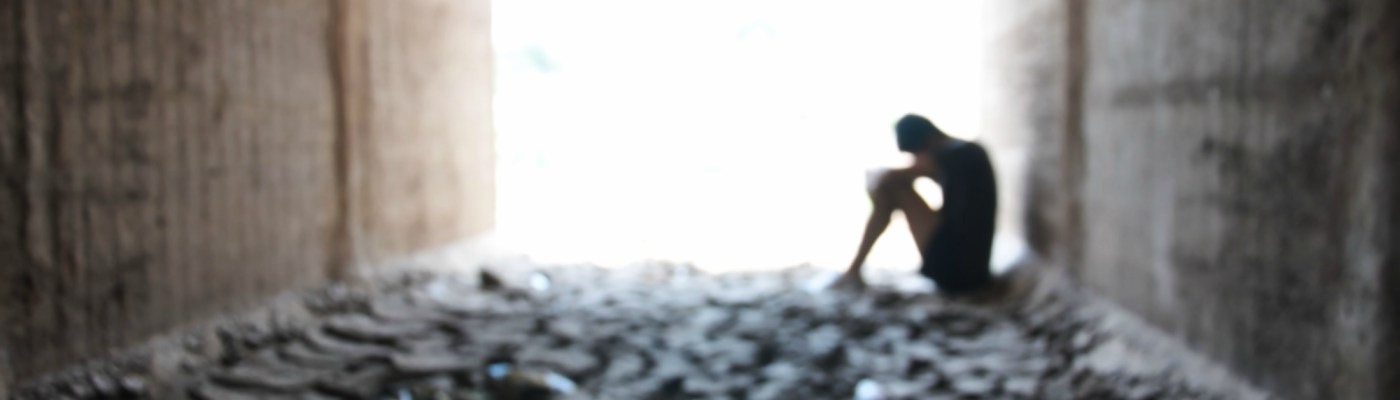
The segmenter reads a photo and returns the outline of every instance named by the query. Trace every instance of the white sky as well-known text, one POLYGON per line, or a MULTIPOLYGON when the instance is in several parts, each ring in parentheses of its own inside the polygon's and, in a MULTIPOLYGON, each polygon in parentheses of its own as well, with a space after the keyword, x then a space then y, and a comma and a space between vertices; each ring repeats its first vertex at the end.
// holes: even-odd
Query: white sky
MULTIPOLYGON (((590 260, 613 263, 650 258, 691 261, 707 269, 774 268, 804 263, 844 268, 855 249, 869 207, 863 191, 866 169, 903 163, 894 146, 892 123, 908 111, 924 114, 953 135, 974 138, 981 133, 982 23, 980 2, 960 0, 879 0, 845 1, 737 0, 683 1, 637 0, 497 0, 493 23, 497 57, 498 235, 529 254, 551 261, 590 260)), ((871 266, 913 270, 919 258, 903 220, 897 220, 872 256, 871 266)))

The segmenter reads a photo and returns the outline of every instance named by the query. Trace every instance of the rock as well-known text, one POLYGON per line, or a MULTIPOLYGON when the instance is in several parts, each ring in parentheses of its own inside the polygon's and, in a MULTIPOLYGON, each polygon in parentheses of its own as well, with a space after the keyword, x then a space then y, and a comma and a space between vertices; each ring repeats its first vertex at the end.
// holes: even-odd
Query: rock
POLYGON ((299 399, 302 397, 294 394, 270 392, 256 389, 251 390, 245 389, 231 388, 208 382, 201 382, 190 389, 190 394, 192 398, 203 400, 288 400, 299 399))
POLYGON ((383 388, 384 383, 393 375, 389 367, 381 365, 367 365, 357 369, 325 376, 316 383, 316 388, 332 394, 353 399, 374 399, 383 388))
POLYGON ((970 358, 969 361, 975 365, 975 370, 980 371, 987 371, 1005 374, 1014 369, 1014 361, 1010 359, 1011 355, 1001 352, 984 353, 980 356, 970 358))
POLYGON ((547 331, 552 335, 558 338, 570 341, 582 338, 589 330, 584 321, 566 319, 557 319, 549 321, 547 331))
POLYGON ((1032 377, 1026 377, 1025 376, 1008 378, 1003 384, 1003 392, 1007 394, 1027 398, 1035 396, 1039 388, 1040 384, 1039 379, 1032 377))
POLYGON ((732 330, 734 335, 752 339, 766 338, 773 330, 777 321, 771 315, 760 310, 743 310, 735 313, 735 317, 732 330))
POLYGON ((1093 333, 1086 331, 1079 331, 1074 334, 1071 343, 1072 351, 1079 353, 1083 353, 1089 350, 1094 341, 1093 333))
POLYGON ((641 356, 634 353, 628 353, 614 356, 608 364, 607 370, 603 374, 602 379, 609 382, 628 382, 640 379, 646 368, 646 362, 641 356))
POLYGON ((503 281, 496 275, 490 271, 483 268, 479 273, 479 285, 482 290, 496 290, 504 287, 503 281))
POLYGON ((697 372, 695 366, 691 364, 688 360, 681 355, 673 352, 663 352, 661 353, 653 353, 654 367, 649 371, 651 376, 667 379, 692 375, 697 372))
POLYGON ((307 296, 304 302, 308 310, 320 314, 326 314, 350 312, 364 309, 366 301, 365 294, 354 291, 344 284, 336 283, 324 289, 307 296))
POLYGON ((464 295, 455 294, 431 297, 431 306, 436 310, 461 317, 469 317, 488 314, 492 313, 498 309, 497 304, 500 301, 483 295, 464 295))
POLYGON ((148 388, 146 380, 140 377, 134 376, 123 376, 119 382, 122 392, 129 396, 142 397, 147 394, 148 388))
POLYGON ((200 335, 191 333, 183 336, 182 340, 182 344, 186 351, 193 353, 200 354, 205 351, 205 339, 200 335))
POLYGON ((486 323, 478 321, 462 322, 451 327, 451 329, 471 338, 475 342, 481 345, 506 344, 518 342, 521 338, 533 334, 538 322, 532 318, 512 318, 506 319, 502 318, 486 323))
POLYGON ((1159 386, 1151 384, 1139 383, 1128 389, 1123 397, 1128 400, 1143 400, 1159 398, 1163 397, 1165 389, 1159 386))
POLYGON ((94 373, 89 377, 89 381, 97 396, 104 398, 111 398, 116 396, 120 393, 120 388, 117 382, 110 377, 102 373, 94 373))
POLYGON ((943 351, 936 346, 921 342, 911 342, 904 348, 905 354, 909 356, 912 360, 921 361, 926 361, 930 362, 936 360, 941 360, 948 357, 943 351))
POLYGON ((781 399, 790 398, 793 391, 792 388, 798 384, 792 381, 770 381, 762 384, 749 393, 749 398, 758 399, 781 399))
POLYGON ((888 398, 895 399, 905 399, 924 398, 938 382, 936 374, 925 377, 919 377, 909 380, 897 380, 884 383, 885 391, 888 398))
POLYGON ((874 304, 879 307, 884 308, 893 308, 901 305, 907 301, 906 294, 895 291, 879 291, 874 294, 874 304))
POLYGON ((280 347, 277 351, 281 359, 285 360, 289 363, 302 367, 320 369, 338 369, 356 361, 355 358, 347 356, 320 352, 312 349, 307 344, 300 342, 294 342, 280 347))
POLYGON ((661 383, 653 390, 653 395, 665 398, 678 398, 683 394, 687 378, 684 376, 668 376, 660 380, 661 383))
MULTIPOLYGON (((425 325, 429 326, 443 324, 449 324, 455 322, 457 318, 448 313, 433 307, 431 303, 422 305, 411 304, 406 300, 398 298, 373 301, 369 303, 370 315, 376 320, 389 323, 404 323, 412 325, 425 325)), ((431 300, 422 299, 426 303, 431 300)))
POLYGON ((391 342, 426 336, 436 327, 432 324, 403 322, 397 323, 389 323, 380 321, 361 315, 344 315, 330 318, 326 323, 325 327, 328 331, 344 337, 364 342, 391 342))
POLYGON ((557 348, 553 349, 542 349, 538 350, 528 349, 519 357, 524 364, 537 365, 559 370, 568 376, 577 377, 586 376, 598 372, 599 360, 589 352, 580 348, 557 348))
POLYGON ((776 362, 763 368, 761 372, 764 378, 770 381, 789 381, 794 382, 800 380, 803 374, 802 370, 792 363, 786 362, 776 362))
POLYGON ((517 368, 513 365, 504 363, 488 365, 488 389, 495 399, 551 399, 561 395, 573 394, 577 389, 577 385, 571 380, 559 374, 548 371, 540 371, 517 368))
POLYGON ((492 295, 493 292, 475 292, 473 293, 446 293, 424 298, 424 305, 458 318, 487 316, 496 317, 519 317, 536 311, 527 303, 513 301, 492 295))
POLYGON ((390 396, 394 398, 423 399, 463 399, 472 394, 466 385, 459 384, 457 379, 446 375, 437 375, 424 378, 394 382, 381 396, 390 396))
POLYGON ((1044 375, 1050 371, 1053 363, 1049 358, 1037 356, 1017 361, 1010 367, 1008 372, 1035 376, 1039 377, 1044 375))
POLYGON ((867 352, 866 363, 862 369, 876 374, 885 375, 894 375, 908 370, 910 363, 910 359, 906 356, 902 354, 885 352, 873 352, 867 352))
POLYGON ((461 338, 439 332, 434 333, 422 338, 399 343, 398 347, 405 353, 454 353, 463 341, 461 338))
POLYGON ((733 318, 733 314, 724 308, 720 307, 705 307, 694 313, 692 317, 688 321, 690 325, 696 327, 697 330, 705 334, 718 334, 733 318))
POLYGON ((470 360, 451 354, 435 353, 437 354, 396 354, 391 357, 391 365, 397 373, 403 376, 421 376, 439 374, 448 374, 464 372, 472 369, 477 365, 470 360))
POLYGON ((980 368, 977 363, 967 358, 959 357, 948 357, 938 361, 935 365, 942 374, 951 378, 969 375, 975 372, 980 368))
POLYGON ((541 272, 534 272, 529 275, 528 281, 530 288, 536 292, 547 292, 552 286, 552 280, 549 275, 541 272))
POLYGON ((732 381, 723 378, 691 377, 684 380, 682 391, 686 397, 701 398, 725 398, 730 390, 732 381))
POLYGON ((209 373, 210 380, 228 387, 257 389, 277 393, 294 393, 310 388, 320 376, 309 371, 289 368, 275 368, 245 365, 241 365, 222 370, 216 370, 209 373))
POLYGON ((1075 391, 1071 381, 1067 376, 1060 379, 1056 379, 1044 382, 1038 397, 1047 400, 1070 400, 1077 399, 1075 391))
POLYGON ((909 342, 912 337, 911 329, 905 326, 899 325, 888 325, 881 326, 871 339, 873 343, 878 345, 893 344, 901 344, 909 342))
POLYGON ((353 342, 329 335, 320 330, 310 330, 305 336, 306 343, 312 348, 329 355, 355 361, 376 358, 387 358, 391 352, 389 348, 377 345, 353 342))
POLYGON ((732 337, 723 337, 712 340, 697 343, 687 346, 693 356, 709 361, 710 366, 716 368, 716 373, 728 373, 735 368, 752 366, 756 363, 759 348, 756 343, 732 337))
POLYGON ((984 321, 966 316, 959 316, 954 314, 936 321, 935 323, 940 323, 944 331, 952 335, 962 337, 968 337, 977 335, 985 328, 986 324, 984 321))
POLYGON ((86 399, 94 396, 95 390, 90 385, 90 383, 77 380, 71 380, 65 385, 64 392, 65 392, 74 396, 80 399, 86 399))
POLYGON ((867 378, 859 381, 855 387, 854 400, 883 400, 887 399, 887 394, 883 385, 876 381, 867 378))
POLYGON ((993 394, 996 388, 996 383, 994 378, 982 376, 969 375, 955 377, 951 376, 949 378, 952 389, 964 395, 978 397, 987 397, 993 394))
POLYGON ((867 314, 862 314, 866 316, 857 317, 843 321, 844 334, 849 338, 858 340, 870 338, 880 329, 880 322, 867 314))
POLYGON ((708 303, 714 305, 736 307, 748 307, 755 306, 762 301, 767 294, 761 291, 750 289, 732 289, 717 291, 709 294, 708 303))
POLYGON ((828 324, 820 326, 809 331, 804 338, 810 353, 816 355, 828 353, 841 346, 844 335, 841 328, 835 325, 828 324))

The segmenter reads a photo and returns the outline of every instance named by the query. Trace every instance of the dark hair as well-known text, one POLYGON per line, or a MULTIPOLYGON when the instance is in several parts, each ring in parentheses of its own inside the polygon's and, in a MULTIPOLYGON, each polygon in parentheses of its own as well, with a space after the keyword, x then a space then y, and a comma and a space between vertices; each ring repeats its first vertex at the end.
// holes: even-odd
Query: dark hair
POLYGON ((908 114, 900 119, 895 126, 898 149, 905 152, 921 151, 927 149, 932 139, 947 136, 926 118, 915 114, 908 114))

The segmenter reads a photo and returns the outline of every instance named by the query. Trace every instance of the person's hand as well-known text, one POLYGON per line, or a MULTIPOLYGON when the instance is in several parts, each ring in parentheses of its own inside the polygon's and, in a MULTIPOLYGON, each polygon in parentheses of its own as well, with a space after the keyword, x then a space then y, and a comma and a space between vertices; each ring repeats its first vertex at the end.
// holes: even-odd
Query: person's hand
POLYGON ((863 279, 859 270, 855 269, 851 269, 845 273, 835 282, 829 288, 834 291, 850 293, 858 293, 864 291, 866 284, 863 279))

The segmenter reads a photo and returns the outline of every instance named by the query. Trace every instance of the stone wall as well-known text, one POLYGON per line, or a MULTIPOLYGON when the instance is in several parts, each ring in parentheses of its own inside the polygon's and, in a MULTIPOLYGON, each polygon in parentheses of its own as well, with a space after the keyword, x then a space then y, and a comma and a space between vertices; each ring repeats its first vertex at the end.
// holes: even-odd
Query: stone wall
POLYGON ((1063 0, 1026 6, 1040 13, 1011 23, 1013 35, 1039 35, 1039 39, 1009 40, 1026 48, 1000 47, 1010 74, 1034 83, 1010 114, 1038 139, 1031 164, 1027 224, 1035 248, 1092 288, 1231 367, 1259 385, 1291 398, 1378 398, 1395 390, 1397 267, 1397 195, 1400 191, 1397 131, 1399 7, 1383 0, 1179 1, 1124 0, 1120 1, 1063 0))
POLYGON ((243 306, 279 291, 314 284, 396 255, 457 239, 492 224, 489 19, 488 1, 226 1, 124 0, 107 2, 20 0, 0 4, 0 233, 0 340, 0 393, 8 380, 26 378, 136 342, 152 334, 243 306))

